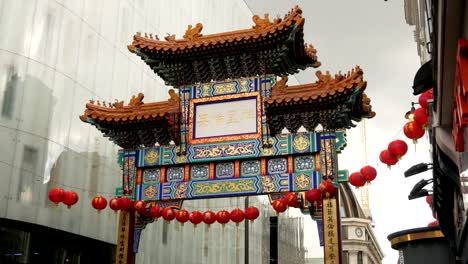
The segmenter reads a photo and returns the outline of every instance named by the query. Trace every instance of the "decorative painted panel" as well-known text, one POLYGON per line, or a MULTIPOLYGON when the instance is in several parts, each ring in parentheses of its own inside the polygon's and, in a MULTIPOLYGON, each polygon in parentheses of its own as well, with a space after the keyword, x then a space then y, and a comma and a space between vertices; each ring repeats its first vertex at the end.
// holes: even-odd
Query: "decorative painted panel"
POLYGON ((294 165, 295 171, 300 171, 315 170, 315 157, 313 156, 298 156, 294 158, 294 165))
POLYGON ((151 168, 143 170, 143 183, 159 183, 160 179, 160 168, 151 168))
POLYGON ((146 200, 155 200, 159 199, 159 184, 143 184, 143 199, 146 200))
MULTIPOLYGON (((272 144, 272 148, 264 148, 262 145, 262 139, 257 139, 228 142, 219 142, 215 144, 204 144, 188 145, 187 155, 177 155, 178 151, 176 146, 166 146, 142 149, 138 149, 138 167, 150 167, 155 166, 192 163, 223 160, 242 159, 261 157, 280 156, 300 153, 293 147, 294 140, 299 134, 295 135, 289 134, 283 134, 272 137, 268 137, 268 141, 272 144)), ((317 153, 320 149, 319 134, 309 133, 301 133, 301 138, 308 137, 310 141, 308 149, 303 152, 299 152, 302 154, 317 153)))
POLYGON ((225 178, 229 178, 234 177, 234 162, 229 162, 225 163, 218 163, 215 168, 216 178, 221 178, 219 179, 225 178))
POLYGON ((247 178, 241 178, 227 179, 211 181, 197 181, 191 182, 190 195, 191 198, 198 198, 218 196, 246 195, 250 195, 260 193, 262 192, 261 185, 258 184, 261 178, 257 177, 251 177, 247 178))
POLYGON ((270 174, 276 174, 287 173, 287 167, 288 169, 287 163, 287 159, 285 158, 275 158, 277 159, 272 159, 268 160, 267 165, 267 173, 270 174))
POLYGON ((191 179, 194 180, 207 180, 209 177, 209 165, 207 164, 202 164, 200 165, 193 165, 191 168, 191 179))
POLYGON ((260 91, 260 82, 263 84, 266 96, 269 96, 271 92, 271 88, 276 82, 276 76, 272 75, 266 75, 268 76, 246 78, 238 79, 230 81, 225 81, 209 83, 204 83, 198 86, 191 86, 185 87, 193 92, 192 98, 200 98, 231 94, 260 91))
POLYGON ((253 176, 260 175, 260 161, 258 160, 250 160, 246 161, 242 161, 241 164, 241 176, 253 176))
POLYGON ((172 182, 183 181, 185 174, 184 167, 168 167, 167 170, 166 174, 167 180, 168 182, 172 182))

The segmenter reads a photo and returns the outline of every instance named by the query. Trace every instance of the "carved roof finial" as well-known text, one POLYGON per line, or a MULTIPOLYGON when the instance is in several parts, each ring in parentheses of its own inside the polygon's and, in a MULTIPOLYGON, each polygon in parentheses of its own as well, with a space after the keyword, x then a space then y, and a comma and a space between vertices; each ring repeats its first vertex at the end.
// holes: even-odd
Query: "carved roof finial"
POLYGON ((252 18, 252 19, 255 24, 252 28, 253 28, 256 30, 260 30, 265 28, 271 25, 273 25, 272 24, 269 19, 269 14, 268 13, 264 14, 263 20, 259 15, 254 15, 252 18))
POLYGON ((191 42, 195 41, 200 37, 203 35, 199 32, 201 32, 203 28, 203 26, 201 23, 197 23, 195 27, 193 28, 192 29, 192 25, 188 25, 187 30, 186 29, 184 36, 183 34, 183 38, 191 42))

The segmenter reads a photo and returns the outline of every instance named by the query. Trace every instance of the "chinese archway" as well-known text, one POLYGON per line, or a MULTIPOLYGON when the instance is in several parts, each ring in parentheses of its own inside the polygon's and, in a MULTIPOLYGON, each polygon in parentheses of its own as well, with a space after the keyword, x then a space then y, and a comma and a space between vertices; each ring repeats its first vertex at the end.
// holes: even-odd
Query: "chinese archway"
MULTIPOLYGON (((91 101, 87 103, 85 113, 80 117, 82 121, 93 125, 112 141, 121 147, 122 185, 118 187, 121 196, 154 204, 180 208, 183 200, 267 194, 273 197, 289 192, 302 193, 318 186, 323 179, 331 179, 336 186, 339 181, 347 181, 347 172, 338 170, 337 155, 346 145, 345 131, 363 118, 372 118, 375 114, 370 107, 370 100, 364 93, 366 86, 361 68, 356 67, 346 74, 315 73, 318 79, 315 83, 287 86, 288 75, 310 67, 320 67, 314 46, 305 44, 303 38, 304 19, 300 7, 295 7, 283 19, 253 16, 253 28, 217 34, 202 35, 202 24, 189 25, 182 38, 170 35, 161 40, 156 36, 137 33, 128 49, 140 58, 173 89, 169 89, 169 100, 160 102, 144 102, 142 93, 132 97, 129 102, 102 103, 91 101), (319 124, 323 130, 315 132, 319 124), (285 128, 291 133, 282 134, 285 128), (302 126, 305 132, 297 132, 302 126)), ((141 231, 151 221, 142 214, 121 212, 120 224, 128 229, 119 233, 117 263, 134 263, 141 231)), ((316 218, 324 218, 324 228, 335 227, 327 232, 335 236, 325 241, 325 263, 340 263, 337 196, 324 201, 323 208, 315 208, 311 214, 316 218)), ((301 207, 307 212, 307 203, 303 199, 301 207)))

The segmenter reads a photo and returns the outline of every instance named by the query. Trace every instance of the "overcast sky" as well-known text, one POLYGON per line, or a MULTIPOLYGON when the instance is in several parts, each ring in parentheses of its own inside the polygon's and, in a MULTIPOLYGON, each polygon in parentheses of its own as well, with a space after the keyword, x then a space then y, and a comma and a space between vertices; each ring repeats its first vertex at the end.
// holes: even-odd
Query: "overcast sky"
MULTIPOLYGON (((391 249, 390 244, 386 238, 388 234, 399 230, 425 226, 433 220, 424 198, 409 201, 407 197, 414 184, 422 178, 430 178, 431 174, 427 172, 405 179, 402 173, 414 164, 430 161, 428 139, 424 136, 415 147, 403 134, 402 128, 405 123, 404 113, 409 110, 411 101, 417 101, 417 97, 413 96, 411 88, 414 76, 420 65, 413 34, 414 27, 408 26, 405 21, 403 0, 396 1, 372 0, 354 0, 350 1, 336 0, 307 0, 303 1, 281 0, 245 0, 253 13, 269 13, 272 19, 278 14, 282 16, 296 4, 302 8, 305 19, 304 34, 305 41, 313 44, 318 51, 318 57, 322 64, 320 70, 329 70, 333 73, 339 71, 345 72, 358 65, 364 70, 364 76, 368 83, 366 92, 372 100, 373 110, 378 114, 375 118, 366 121, 367 155, 364 151, 361 126, 348 131, 348 145, 340 157, 340 169, 348 169, 351 173, 358 170, 365 165, 365 157, 367 156, 368 163, 378 169, 378 177, 370 187, 370 204, 376 228, 375 229, 380 245, 386 256, 383 263, 397 263, 398 252, 391 249), (404 139, 409 145, 408 154, 395 166, 390 170, 377 161, 379 154, 393 139, 404 139)), ((309 69, 296 75, 297 80, 301 83, 316 81, 315 69, 309 69)), ((315 224, 311 221, 307 223, 315 229, 315 224)), ((361 197, 358 190, 357 196, 361 197)))

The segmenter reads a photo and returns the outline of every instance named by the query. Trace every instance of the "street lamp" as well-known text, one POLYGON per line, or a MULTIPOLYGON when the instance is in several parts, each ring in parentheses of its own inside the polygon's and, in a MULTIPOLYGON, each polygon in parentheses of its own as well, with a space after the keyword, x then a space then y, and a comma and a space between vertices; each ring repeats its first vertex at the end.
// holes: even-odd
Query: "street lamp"
POLYGON ((404 176, 407 177, 408 177, 421 173, 430 169, 432 169, 432 163, 421 163, 414 165, 404 172, 404 176))
POLYGON ((408 196, 409 201, 410 200, 422 197, 429 195, 429 190, 423 189, 426 185, 433 182, 433 180, 431 179, 426 180, 422 179, 415 185, 408 196))
POLYGON ((420 104, 416 102, 411 102, 411 107, 410 111, 406 112, 405 117, 405 118, 409 120, 413 120, 414 114, 414 113, 416 110, 414 106, 416 104, 420 104))

